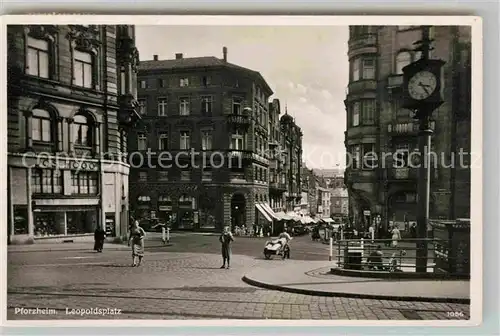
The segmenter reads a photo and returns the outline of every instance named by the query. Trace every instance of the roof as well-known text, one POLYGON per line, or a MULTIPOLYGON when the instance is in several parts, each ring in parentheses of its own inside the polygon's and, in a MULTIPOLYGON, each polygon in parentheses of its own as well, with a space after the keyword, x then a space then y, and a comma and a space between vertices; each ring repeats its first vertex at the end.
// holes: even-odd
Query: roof
POLYGON ((175 70, 214 67, 224 67, 247 72, 257 76, 264 82, 268 90, 272 93, 274 93, 264 78, 259 72, 228 62, 213 56, 206 56, 202 57, 195 57, 175 59, 159 60, 154 60, 140 61, 138 69, 140 71, 170 70, 175 70))

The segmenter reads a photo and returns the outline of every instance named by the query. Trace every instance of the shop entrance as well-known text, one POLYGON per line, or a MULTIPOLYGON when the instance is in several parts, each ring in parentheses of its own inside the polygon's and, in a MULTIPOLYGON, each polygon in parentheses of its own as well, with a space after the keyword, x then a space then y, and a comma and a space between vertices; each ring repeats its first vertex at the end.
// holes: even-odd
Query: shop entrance
POLYGON ((246 226, 246 215, 245 217, 246 209, 246 202, 245 197, 241 194, 234 194, 231 200, 231 228, 232 232, 236 227, 246 226))

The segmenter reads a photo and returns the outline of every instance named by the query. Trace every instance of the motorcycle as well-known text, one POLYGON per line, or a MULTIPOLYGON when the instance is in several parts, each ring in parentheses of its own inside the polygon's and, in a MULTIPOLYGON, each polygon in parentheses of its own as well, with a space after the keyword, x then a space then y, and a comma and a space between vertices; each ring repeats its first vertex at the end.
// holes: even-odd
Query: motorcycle
POLYGON ((275 239, 268 241, 265 243, 264 254, 265 259, 269 260, 270 259, 271 259, 273 255, 280 256, 284 259, 290 259, 290 248, 286 241, 286 238, 278 238, 280 239, 275 239))

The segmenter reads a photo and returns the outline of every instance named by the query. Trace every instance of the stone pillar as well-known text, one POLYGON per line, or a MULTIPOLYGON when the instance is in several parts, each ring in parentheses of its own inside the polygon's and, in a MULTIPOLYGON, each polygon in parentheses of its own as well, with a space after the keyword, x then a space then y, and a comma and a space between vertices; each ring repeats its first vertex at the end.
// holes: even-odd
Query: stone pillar
POLYGON ((26 193, 27 191, 27 204, 28 234, 30 238, 34 238, 34 220, 33 216, 32 197, 31 176, 32 172, 32 168, 28 167, 26 170, 26 174, 27 174, 26 178, 27 184, 26 189, 27 187, 26 193))
POLYGON ((69 147, 68 152, 71 154, 75 153, 74 152, 74 133, 73 124, 74 120, 72 118, 68 118, 67 120, 68 126, 68 141, 69 147))
POLYGON ((28 111, 26 111, 23 113, 26 120, 25 125, 26 141, 25 145, 28 150, 31 150, 33 146, 32 133, 32 113, 28 111))
POLYGON ((58 152, 62 152, 64 151, 63 146, 63 133, 64 135, 63 128, 63 124, 64 118, 60 117, 58 117, 57 120, 57 132, 56 147, 56 151, 58 152))
POLYGON ((93 157, 98 156, 100 157, 101 151, 100 145, 101 137, 101 125, 100 123, 96 123, 94 133, 94 144, 92 148, 92 155, 93 157))

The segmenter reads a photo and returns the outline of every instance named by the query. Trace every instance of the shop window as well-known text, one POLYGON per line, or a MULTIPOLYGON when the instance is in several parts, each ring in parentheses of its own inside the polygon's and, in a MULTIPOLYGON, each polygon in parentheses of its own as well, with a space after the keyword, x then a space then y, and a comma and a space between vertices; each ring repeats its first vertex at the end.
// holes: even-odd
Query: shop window
POLYGON ((25 206, 14 206, 14 210, 13 214, 14 220, 14 230, 13 234, 16 235, 27 234, 29 233, 28 228, 29 227, 28 220, 28 216, 27 207, 25 206))
POLYGON ((66 213, 67 219, 67 235, 74 234, 82 234, 93 233, 96 227, 97 219, 97 211, 73 211, 66 213))
POLYGON ((31 182, 34 194, 58 194, 62 193, 63 180, 61 170, 42 169, 38 169, 34 168, 36 169, 32 169, 32 180, 31 182))
POLYGON ((98 192, 98 176, 97 172, 86 172, 82 171, 78 172, 74 171, 76 172, 72 172, 72 194, 83 195, 96 195, 98 192))
MULTIPOLYGON (((64 222, 57 221, 58 217, 58 214, 53 212, 40 212, 34 214, 34 233, 36 237, 41 237, 59 235, 64 235, 64 222)), ((59 215, 63 215, 65 213, 60 213, 59 215)), ((64 221, 64 218, 61 219, 64 221)))

